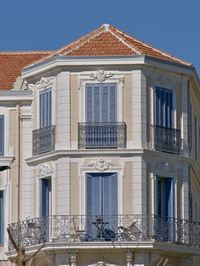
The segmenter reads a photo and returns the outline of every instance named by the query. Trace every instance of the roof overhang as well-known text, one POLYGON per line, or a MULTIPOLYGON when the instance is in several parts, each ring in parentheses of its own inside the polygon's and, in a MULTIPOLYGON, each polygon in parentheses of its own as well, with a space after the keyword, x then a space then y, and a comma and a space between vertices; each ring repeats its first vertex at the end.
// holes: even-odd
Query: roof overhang
POLYGON ((191 65, 186 65, 172 62, 153 57, 143 55, 131 56, 110 56, 112 57, 107 56, 103 57, 104 56, 98 57, 71 57, 57 55, 51 58, 50 58, 45 61, 30 65, 26 67, 22 70, 22 79, 28 79, 38 75, 40 75, 46 72, 52 71, 57 68, 67 67, 94 66, 110 66, 114 65, 123 66, 145 65, 170 71, 191 76, 193 76, 200 86, 199 78, 195 68, 191 65))

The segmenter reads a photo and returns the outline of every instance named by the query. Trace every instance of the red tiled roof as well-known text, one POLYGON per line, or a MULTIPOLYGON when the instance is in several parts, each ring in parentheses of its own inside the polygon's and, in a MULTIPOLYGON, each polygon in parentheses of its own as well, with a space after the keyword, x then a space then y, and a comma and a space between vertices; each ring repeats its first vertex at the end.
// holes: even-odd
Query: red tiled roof
POLYGON ((42 58, 47 56, 50 52, 44 51, 38 51, 34 52, 0 52, 0 90, 11 90, 16 79, 21 73, 22 68, 26 65, 30 64, 42 58))
POLYGON ((104 24, 104 25, 86 35, 56 51, 39 61, 43 61, 56 55, 71 56, 124 56, 145 55, 164 60, 189 66, 193 65, 192 64, 181 59, 175 57, 163 51, 153 47, 139 40, 134 37, 127 34, 108 24, 104 24))
POLYGON ((97 29, 83 36, 77 40, 69 44, 58 50, 50 52, 48 51, 22 52, 6 52, 0 53, 0 90, 7 90, 11 89, 16 79, 20 74, 22 68, 28 65, 34 64, 45 61, 52 57, 56 55, 71 56, 129 56, 144 55, 188 66, 192 65, 191 63, 184 61, 149 45, 139 40, 134 37, 127 34, 108 24, 105 24, 97 29))

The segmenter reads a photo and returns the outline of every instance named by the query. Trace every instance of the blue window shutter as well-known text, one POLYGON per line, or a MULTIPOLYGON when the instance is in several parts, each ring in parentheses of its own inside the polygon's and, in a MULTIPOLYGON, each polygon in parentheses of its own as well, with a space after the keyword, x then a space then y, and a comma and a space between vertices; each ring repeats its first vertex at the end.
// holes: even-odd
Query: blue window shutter
POLYGON ((91 216, 101 215, 102 207, 101 202, 102 198, 101 191, 101 175, 97 173, 93 173, 89 174, 88 172, 87 177, 87 199, 87 207, 86 209, 87 215, 93 215, 91 216))
POLYGON ((103 174, 102 177, 103 184, 102 185, 103 189, 102 194, 103 192, 103 215, 117 215, 118 213, 118 198, 117 179, 117 173, 106 173, 108 174, 103 174))
POLYGON ((94 95, 93 98, 94 98, 93 103, 93 118, 94 116, 93 122, 100 122, 101 120, 101 104, 100 106, 101 100, 101 95, 100 97, 101 88, 99 84, 95 84, 93 90, 94 95))
POLYGON ((3 244, 4 240, 4 192, 2 191, 0 191, 0 244, 3 244))
POLYGON ((40 121, 40 128, 46 127, 51 125, 52 121, 52 93, 51 89, 46 89, 48 90, 41 91, 39 97, 39 105, 40 109, 39 113, 40 121))
POLYGON ((4 116, 2 115, 0 115, 0 156, 4 155, 4 133, 5 135, 4 130, 4 116))
POLYGON ((101 103, 102 109, 101 122, 109 122, 109 108, 110 110, 109 101, 109 88, 106 83, 102 86, 101 93, 101 103))
POLYGON ((86 121, 89 122, 93 122, 93 87, 91 85, 87 85, 86 88, 86 121))
POLYGON ((41 216, 49 216, 50 214, 50 200, 51 184, 51 179, 41 179, 41 187, 40 192, 41 198, 40 196, 41 200, 40 205, 41 209, 40 214, 41 212, 41 216))
POLYGON ((156 109, 156 118, 155 116, 156 122, 155 120, 156 125, 164 127, 171 128, 173 127, 173 104, 173 94, 172 90, 167 89, 158 87, 156 87, 156 101, 155 105, 156 109))
POLYGON ((86 121, 89 122, 116 122, 116 116, 117 107, 116 103, 117 95, 116 84, 110 83, 112 84, 106 83, 101 83, 97 84, 87 84, 86 87, 86 121))

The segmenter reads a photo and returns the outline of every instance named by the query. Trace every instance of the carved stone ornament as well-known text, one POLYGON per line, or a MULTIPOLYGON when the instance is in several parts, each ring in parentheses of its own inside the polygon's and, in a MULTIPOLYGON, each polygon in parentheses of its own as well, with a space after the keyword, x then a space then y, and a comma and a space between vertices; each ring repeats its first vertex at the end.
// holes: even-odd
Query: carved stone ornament
POLYGON ((41 80, 36 83, 37 86, 46 87, 51 83, 54 81, 55 77, 43 77, 40 79, 41 80))
POLYGON ((117 266, 117 264, 112 264, 101 261, 98 262, 93 264, 87 265, 88 266, 117 266))
POLYGON ((37 176, 39 177, 43 177, 47 176, 52 175, 53 171, 53 167, 49 164, 45 163, 41 165, 40 164, 37 170, 37 176))
POLYGON ((96 161, 91 161, 88 165, 89 167, 93 167, 94 168, 100 172, 103 172, 109 169, 110 166, 114 166, 115 164, 111 161, 107 161, 102 158, 96 161))
POLYGON ((92 73, 90 74, 90 78, 91 77, 98 81, 99 82, 103 82, 108 79, 114 75, 115 74, 110 72, 108 73, 107 73, 103 70, 98 70, 96 74, 92 73))

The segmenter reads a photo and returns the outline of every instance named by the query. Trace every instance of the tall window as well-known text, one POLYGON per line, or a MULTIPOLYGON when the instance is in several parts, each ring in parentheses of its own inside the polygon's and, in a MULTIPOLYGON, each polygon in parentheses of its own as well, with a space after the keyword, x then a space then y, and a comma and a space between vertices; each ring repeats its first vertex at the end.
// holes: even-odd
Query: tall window
POLYGON ((51 179, 49 178, 45 178, 40 180, 40 216, 45 217, 51 215, 52 202, 51 197, 51 193, 52 189, 51 184, 51 179))
POLYGON ((116 84, 114 83, 99 83, 97 84, 87 84, 86 87, 86 122, 116 122, 117 118, 117 110, 116 106, 117 94, 116 84))
POLYGON ((160 216, 167 217, 174 217, 175 209, 175 203, 174 182, 173 178, 167 177, 158 177, 160 176, 156 177, 156 187, 155 191, 156 201, 155 200, 156 206, 156 214, 160 216))
POLYGON ((3 244, 4 238, 4 192, 2 191, 0 191, 0 245, 3 244))
POLYGON ((39 95, 39 102, 40 108, 39 112, 40 116, 40 128, 42 128, 46 127, 51 126, 52 120, 52 92, 51 88, 48 88, 48 89, 41 91, 39 95))
POLYGON ((157 126, 165 127, 168 128, 172 128, 173 126, 173 91, 169 89, 158 87, 156 87, 156 114, 155 121, 157 126))
POLYGON ((4 115, 0 115, 0 156, 3 156, 4 154, 4 115))
POLYGON ((89 218, 87 225, 87 232, 90 237, 94 238, 103 237, 107 240, 111 240, 114 236, 117 230, 117 224, 118 204, 117 181, 117 173, 88 173, 86 176, 86 213, 89 218), (101 224, 95 224, 96 217, 100 217, 101 224), (99 227, 100 231, 96 229, 99 227))

